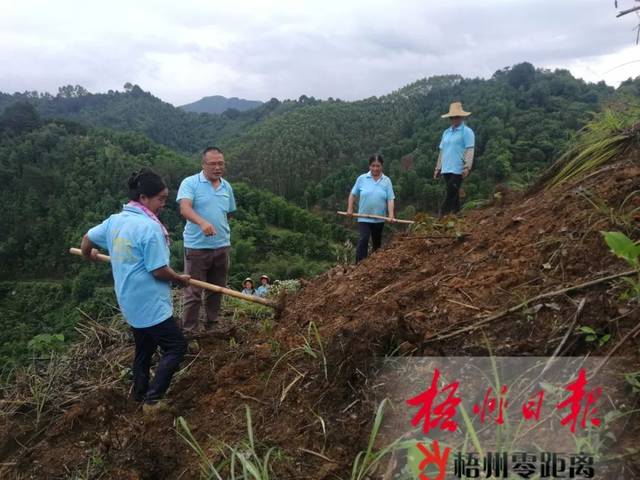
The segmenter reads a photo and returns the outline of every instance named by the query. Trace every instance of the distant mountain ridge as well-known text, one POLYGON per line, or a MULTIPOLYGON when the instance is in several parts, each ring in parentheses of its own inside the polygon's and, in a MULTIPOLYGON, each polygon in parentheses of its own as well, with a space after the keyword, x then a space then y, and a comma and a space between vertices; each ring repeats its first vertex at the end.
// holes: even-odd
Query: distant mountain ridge
POLYGON ((34 105, 43 118, 67 119, 89 126, 130 132, 134 131, 141 132, 152 140, 183 153, 194 153, 211 144, 225 145, 229 138, 242 134, 258 123, 273 115, 278 115, 307 106, 308 102, 290 100, 280 101, 274 98, 256 108, 242 112, 235 109, 227 109, 223 114, 206 114, 190 112, 166 102, 141 89, 138 85, 126 84, 123 92, 110 90, 106 93, 91 93, 80 85, 60 87, 59 92, 56 96, 35 91, 11 94, 0 92, 0 114, 9 106, 17 102, 25 101, 34 105))
POLYGON ((32 104, 43 119, 71 120, 91 127, 140 132, 154 141, 188 155, 194 155, 208 145, 221 145, 229 164, 228 179, 267 189, 301 206, 329 211, 343 208, 345 197, 358 175, 368 169, 366 159, 375 151, 385 158, 385 172, 393 179, 398 212, 408 219, 420 211, 436 212, 442 197, 442 182, 433 179, 441 135, 448 122, 440 117, 452 101, 461 101, 473 114, 467 122, 476 134, 473 175, 465 181, 466 204, 492 197, 496 185, 500 183, 515 189, 523 189, 560 154, 571 137, 595 113, 613 102, 636 101, 640 93, 640 79, 624 81, 616 90, 602 82, 595 84, 574 78, 568 70, 537 69, 530 63, 524 62, 496 71, 491 78, 464 78, 459 75, 443 75, 420 79, 384 96, 348 102, 332 98, 320 100, 302 94, 296 101, 272 99, 256 108, 243 112, 231 108, 220 114, 193 113, 164 102, 136 85, 126 84, 125 90, 94 94, 77 85, 61 87, 57 96, 35 92, 0 94, 0 115, 6 107, 21 101, 32 104))
POLYGON ((228 98, 220 95, 216 95, 214 96, 209 96, 192 103, 180 106, 180 109, 190 112, 199 113, 220 114, 229 109, 234 109, 240 111, 246 111, 260 106, 264 103, 260 101, 242 99, 237 97, 228 98))

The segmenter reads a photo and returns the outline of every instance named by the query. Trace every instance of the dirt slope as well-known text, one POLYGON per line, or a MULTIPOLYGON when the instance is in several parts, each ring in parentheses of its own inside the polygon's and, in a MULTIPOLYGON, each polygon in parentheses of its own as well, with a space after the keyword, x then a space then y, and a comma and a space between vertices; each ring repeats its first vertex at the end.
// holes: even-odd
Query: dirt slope
MULTIPOLYGON (((27 405, 3 421, 0 431, 1 478, 66 478, 78 471, 90 478, 148 479, 199 478, 199 459, 176 434, 174 417, 181 414, 204 449, 218 462, 223 457, 215 452, 220 440, 234 445, 246 438, 244 404, 250 407, 259 448, 278 447, 272 463, 276 479, 326 479, 349 478, 352 461, 366 445, 376 406, 381 399, 372 381, 382 355, 488 355, 487 344, 479 328, 440 340, 436 339, 537 295, 624 271, 629 268, 607 250, 599 230, 626 230, 632 238, 639 238, 638 218, 628 214, 640 205, 640 195, 633 195, 621 209, 622 201, 640 188, 640 164, 635 156, 621 161, 574 184, 529 196, 506 192, 489 207, 464 213, 455 226, 466 235, 461 238, 438 238, 451 232, 433 229, 413 234, 397 233, 387 246, 357 266, 337 267, 308 283, 299 295, 288 299, 286 311, 272 323, 237 319, 234 341, 211 339, 204 341, 201 353, 191 356, 169 394, 175 411, 143 423, 138 407, 128 399, 124 381, 87 393, 47 416, 42 430, 34 429, 27 405), (605 203, 611 210, 598 211, 585 197, 605 203), (319 341, 311 323, 319 330, 319 341)), ((637 307, 618 299, 623 287, 614 280, 553 297, 490 323, 483 328, 494 355, 551 355, 564 333, 580 299, 586 298, 579 323, 610 334, 612 339, 599 350, 572 333, 562 354, 607 353, 639 320, 637 307)), ((638 339, 630 339, 615 353, 628 357, 628 371, 640 370, 638 339)), ((101 353, 126 365, 132 347, 113 345, 101 353)))

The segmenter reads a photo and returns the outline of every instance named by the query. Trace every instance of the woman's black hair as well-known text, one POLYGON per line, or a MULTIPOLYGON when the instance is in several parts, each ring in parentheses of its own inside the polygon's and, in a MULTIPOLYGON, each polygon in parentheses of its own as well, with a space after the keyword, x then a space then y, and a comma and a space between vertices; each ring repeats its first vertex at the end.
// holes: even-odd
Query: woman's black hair
POLYGON ((167 186, 162 177, 149 168, 144 167, 138 172, 132 173, 128 180, 128 195, 130 200, 139 200, 140 196, 143 195, 150 198, 155 196, 162 192, 167 186))
POLYGON ((385 164, 384 163, 384 161, 381 155, 379 154, 375 154, 370 157, 369 156, 368 165, 370 165, 376 161, 380 162, 381 165, 385 164))

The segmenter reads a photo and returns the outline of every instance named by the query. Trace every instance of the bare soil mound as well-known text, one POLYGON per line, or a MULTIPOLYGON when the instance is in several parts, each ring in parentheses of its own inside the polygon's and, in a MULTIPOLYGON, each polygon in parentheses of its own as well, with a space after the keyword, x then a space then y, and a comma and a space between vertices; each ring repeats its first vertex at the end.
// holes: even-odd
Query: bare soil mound
MULTIPOLYGON (((175 416, 184 416, 200 445, 215 463, 222 462, 221 441, 234 446, 247 437, 244 404, 251 408, 254 432, 260 451, 276 446, 271 462, 274 479, 348 479, 355 456, 366 447, 376 406, 381 399, 373 380, 381 357, 395 355, 435 356, 486 355, 500 355, 551 356, 576 312, 578 301, 585 299, 579 322, 612 337, 602 348, 572 332, 561 353, 567 355, 594 353, 605 355, 616 347, 615 355, 627 357, 627 371, 640 371, 640 357, 637 338, 618 343, 639 322, 638 305, 619 299, 625 286, 615 279, 586 286, 580 285, 630 269, 609 251, 599 231, 622 230, 639 239, 640 185, 640 165, 636 158, 626 158, 573 184, 530 195, 505 191, 491 206, 463 213, 448 230, 435 227, 409 234, 397 232, 386 246, 356 266, 338 266, 308 283, 297 295, 290 297, 280 318, 256 322, 245 318, 235 319, 234 339, 204 339, 200 353, 190 355, 169 394, 173 410, 145 423, 137 405, 127 397, 127 383, 122 380, 82 395, 45 415, 36 428, 33 419, 33 405, 23 405, 3 417, 0 434, 0 476, 8 478, 102 478, 139 479, 200 478, 200 459, 176 433, 175 416), (527 306, 501 316, 495 315, 527 300, 527 306), (492 316, 498 317, 476 328, 479 322, 492 316)), ((127 365, 132 346, 114 345, 100 354, 127 365)), ((629 427, 639 430, 638 421, 629 427)))

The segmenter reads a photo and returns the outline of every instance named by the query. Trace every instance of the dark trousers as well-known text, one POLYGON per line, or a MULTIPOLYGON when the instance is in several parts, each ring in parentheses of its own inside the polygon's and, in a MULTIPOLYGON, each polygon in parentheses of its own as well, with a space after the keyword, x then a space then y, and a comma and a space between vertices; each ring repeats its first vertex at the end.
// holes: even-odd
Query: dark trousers
POLYGON ((173 375, 178 368, 187 349, 187 341, 176 324, 173 317, 158 324, 144 328, 132 328, 135 342, 135 356, 133 366, 133 390, 134 398, 138 401, 153 402, 162 398, 169 386, 173 375), (158 346, 162 349, 162 355, 158 363, 153 380, 150 385, 150 369, 152 357, 158 346))
POLYGON ((369 240, 371 237, 372 243, 373 251, 377 250, 381 245, 383 226, 384 228, 384 222, 375 223, 363 222, 358 222, 359 239, 357 244, 356 253, 356 263, 367 257, 368 253, 369 240))
MULTIPOLYGON (((229 268, 229 259, 230 247, 223 247, 216 249, 195 249, 185 248, 185 273, 196 279, 220 286, 226 287, 229 268)), ((222 299, 222 294, 209 291, 191 285, 184 288, 184 302, 181 328, 186 336, 196 336, 200 327, 199 322, 203 293, 206 315, 206 323, 209 328, 215 326, 217 321, 222 299)))
POLYGON ((443 216, 452 213, 457 213, 460 209, 460 204, 459 191, 462 181, 462 175, 450 173, 446 173, 441 175, 444 178, 446 186, 446 195, 440 209, 440 215, 443 216))

